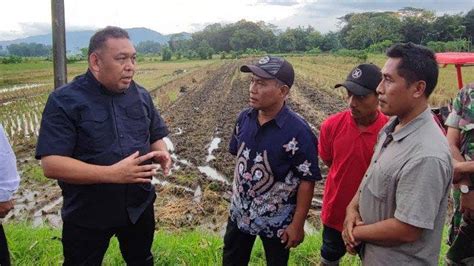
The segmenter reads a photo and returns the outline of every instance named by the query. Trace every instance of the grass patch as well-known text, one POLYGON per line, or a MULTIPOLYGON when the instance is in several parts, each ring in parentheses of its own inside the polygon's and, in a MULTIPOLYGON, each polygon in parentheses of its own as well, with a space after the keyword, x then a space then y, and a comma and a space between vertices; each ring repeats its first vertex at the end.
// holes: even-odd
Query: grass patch
MULTIPOLYGON (((160 230, 155 233, 152 251, 156 265, 220 265, 222 260, 222 239, 218 234, 199 231, 172 232, 160 230)), ((45 227, 32 227, 27 224, 22 223, 18 224, 4 224, 14 265, 61 265, 63 260, 61 240, 61 230, 45 227)), ((315 265, 319 263, 319 251, 321 244, 321 232, 306 236, 304 243, 297 248, 291 250, 289 265, 315 265)), ((104 259, 103 265, 125 265, 119 250, 117 239, 113 237, 104 259)), ((266 265, 264 251, 261 242, 258 237, 251 256, 250 265, 266 265)), ((346 255, 341 262, 341 265, 361 265, 358 257, 346 255)), ((443 257, 447 250, 447 246, 443 240, 439 265, 444 265, 443 257)), ((445 231, 444 240, 446 235, 445 231)))
POLYGON ((22 177, 30 181, 33 181, 37 183, 44 184, 51 181, 51 180, 44 176, 43 170, 41 166, 35 163, 36 164, 28 164, 24 167, 22 177))

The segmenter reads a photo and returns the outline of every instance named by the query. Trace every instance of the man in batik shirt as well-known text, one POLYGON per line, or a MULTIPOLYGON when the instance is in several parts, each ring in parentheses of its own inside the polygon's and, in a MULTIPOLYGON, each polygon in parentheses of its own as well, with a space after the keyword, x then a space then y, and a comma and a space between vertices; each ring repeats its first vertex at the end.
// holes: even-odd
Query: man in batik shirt
POLYGON ((285 60, 279 57, 265 56, 255 65, 245 65, 240 68, 242 72, 252 73, 249 94, 250 107, 240 113, 230 142, 229 152, 236 156, 236 163, 229 219, 224 238, 223 265, 248 265, 253 244, 257 235, 262 239, 268 265, 286 265, 289 257, 289 249, 298 245, 303 241, 304 235, 303 227, 312 199, 315 181, 321 179, 317 156, 317 140, 310 127, 303 118, 291 110, 285 103, 294 79, 294 68, 285 60))

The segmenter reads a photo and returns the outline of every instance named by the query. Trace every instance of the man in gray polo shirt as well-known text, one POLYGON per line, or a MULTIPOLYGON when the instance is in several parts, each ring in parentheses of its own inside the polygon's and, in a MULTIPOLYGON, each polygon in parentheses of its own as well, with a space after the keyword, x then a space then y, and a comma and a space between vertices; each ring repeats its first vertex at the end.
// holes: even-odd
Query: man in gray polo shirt
POLYGON ((410 43, 393 45, 387 52, 388 59, 382 71, 383 79, 378 88, 380 111, 389 116, 393 116, 385 127, 380 133, 371 162, 357 193, 347 208, 343 236, 348 251, 354 253, 357 246, 361 245, 361 257, 364 265, 437 265, 443 227, 447 206, 447 201, 452 174, 451 158, 447 141, 439 127, 435 122, 428 106, 428 98, 436 86, 438 75, 438 67, 433 52, 425 47, 410 43))

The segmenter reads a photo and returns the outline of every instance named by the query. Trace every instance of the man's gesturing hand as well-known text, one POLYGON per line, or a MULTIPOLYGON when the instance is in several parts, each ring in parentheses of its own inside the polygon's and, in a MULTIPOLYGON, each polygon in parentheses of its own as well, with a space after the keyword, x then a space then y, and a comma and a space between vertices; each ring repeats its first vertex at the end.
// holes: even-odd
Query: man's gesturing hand
POLYGON ((153 151, 139 157, 139 153, 138 151, 118 162, 112 166, 115 177, 111 177, 114 179, 110 183, 151 183, 151 177, 156 174, 156 166, 151 164, 141 165, 140 164, 153 158, 156 156, 160 156, 158 151, 153 151))
POLYGON ((163 171, 163 173, 165 176, 170 174, 169 173, 172 162, 170 155, 167 151, 153 151, 154 155, 153 159, 155 163, 156 162, 159 163, 163 171))

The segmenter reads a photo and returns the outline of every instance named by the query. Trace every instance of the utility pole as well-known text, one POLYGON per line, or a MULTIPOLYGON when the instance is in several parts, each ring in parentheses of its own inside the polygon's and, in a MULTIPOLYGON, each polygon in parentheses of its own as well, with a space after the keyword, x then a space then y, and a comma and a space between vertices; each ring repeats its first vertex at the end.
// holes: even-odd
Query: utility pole
POLYGON ((54 87, 55 89, 67 83, 66 51, 65 30, 64 0, 51 0, 52 16, 52 32, 53 54, 54 76, 54 87))

